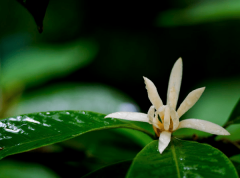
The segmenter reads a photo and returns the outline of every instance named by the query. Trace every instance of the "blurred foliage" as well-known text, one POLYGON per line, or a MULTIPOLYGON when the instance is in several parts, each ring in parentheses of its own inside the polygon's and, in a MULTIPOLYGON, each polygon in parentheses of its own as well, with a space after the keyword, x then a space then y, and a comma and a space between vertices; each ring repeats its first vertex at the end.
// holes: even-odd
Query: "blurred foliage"
POLYGON ((130 140, 128 136, 125 136, 116 132, 116 130, 123 130, 121 129, 118 129, 114 130, 103 130, 95 132, 90 132, 79 137, 60 143, 60 144, 73 149, 80 151, 84 151, 87 156, 97 158, 98 162, 98 164, 87 165, 92 169, 90 170, 94 170, 98 168, 103 165, 111 164, 122 160, 133 159, 136 155, 145 145, 143 146, 138 144, 135 138, 131 139, 130 140), (88 141, 91 140, 91 142, 88 141))
POLYGON ((86 41, 84 42, 73 42, 69 44, 61 45, 44 45, 26 48, 12 53, 10 55, 3 57, 2 70, 2 85, 6 91, 7 90, 14 88, 18 85, 22 86, 38 84, 55 77, 61 77, 70 73, 90 63, 93 58, 95 57, 97 50, 96 44, 86 41))
POLYGON ((239 176, 240 176, 240 155, 239 154, 231 157, 230 158, 230 159, 236 168, 237 171, 239 176))
MULTIPOLYGON (((166 94, 169 74, 173 63, 179 57, 183 57, 183 82, 178 104, 182 101, 189 92, 198 87, 207 86, 201 98, 182 118, 194 118, 207 120, 222 125, 226 122, 240 95, 240 63, 239 59, 240 23, 239 2, 234 0, 208 1, 203 0, 193 1, 186 0, 178 1, 174 0, 150 2, 130 1, 86 1, 69 0, 68 2, 60 0, 50 0, 46 13, 46 4, 42 3, 36 8, 42 12, 34 10, 38 1, 29 0, 20 2, 30 3, 29 6, 24 5, 28 11, 16 1, 0 1, 0 23, 1 95, 1 117, 32 112, 73 109, 80 110, 84 109, 104 113, 119 111, 141 111, 146 113, 150 105, 145 88, 142 76, 148 77, 155 83, 162 100, 166 102, 166 94), (30 13, 31 13, 40 28, 42 24, 42 20, 45 13, 43 34, 39 34, 36 29, 36 25, 30 13)), ((60 144, 55 145, 67 150, 59 153, 55 149, 48 153, 35 151, 33 157, 31 152, 11 156, 11 162, 7 165, 14 165, 15 160, 26 161, 27 167, 32 168, 27 162, 32 162, 46 166, 53 170, 62 177, 69 177, 69 172, 76 173, 81 176, 97 168, 125 159, 132 159, 141 148, 151 141, 150 137, 145 137, 137 131, 118 129, 118 130, 84 135, 60 144), (113 142, 115 136, 117 143, 113 142), (68 154, 72 154, 67 160, 68 154), (64 158, 61 162, 60 157, 64 158)), ((187 129, 182 129, 173 134, 177 136, 191 136, 195 133, 199 136, 207 136, 207 134, 199 131, 187 129)), ((232 140, 239 140, 239 124, 229 126, 228 131, 232 134, 228 137, 232 140)), ((153 131, 150 124, 138 123, 140 127, 153 131)), ((14 169, 11 174, 26 175, 14 169)), ((33 178, 38 177, 37 170, 33 178)), ((45 146, 42 150, 50 148, 45 146)))
POLYGON ((68 110, 86 110, 93 111, 106 114, 116 111, 138 111, 138 108, 136 104, 130 97, 111 87, 105 85, 93 83, 67 83, 61 84, 54 85, 44 88, 40 90, 35 90, 23 95, 22 99, 17 103, 10 113, 20 114, 45 111, 68 110))
POLYGON ((48 178, 59 178, 59 176, 52 171, 50 169, 39 164, 27 163, 17 161, 9 160, 2 160, 0 163, 0 170, 1 178, 34 178, 43 178, 41 177, 48 178))
POLYGON ((236 104, 230 116, 224 126, 227 127, 230 125, 235 124, 239 124, 240 122, 240 97, 236 104))
MULTIPOLYGON (((223 79, 219 80, 207 80, 202 82, 197 86, 206 86, 206 89, 198 102, 185 114, 183 116, 181 119, 193 118, 207 120, 220 125, 223 126, 230 116, 231 113, 238 100, 238 98, 240 95, 240 81, 237 79, 226 80, 223 79)), ((180 129, 175 132, 174 135, 191 135, 196 134, 200 136, 209 136, 210 134, 203 132, 190 129, 180 129)), ((240 129, 240 125, 232 125, 226 129, 232 134, 226 137, 234 140, 239 139, 238 134, 240 129)), ((223 136, 218 136, 219 138, 223 136)))
POLYGON ((126 174, 132 162, 131 159, 130 161, 126 161, 120 162, 107 166, 104 167, 88 174, 83 177, 84 178, 91 178, 96 177, 100 178, 111 177, 120 178, 125 177, 126 174))
POLYGON ((202 23, 210 23, 215 21, 219 21, 233 19, 237 19, 237 21, 240 17, 240 2, 237 0, 223 0, 217 1, 211 0, 213 1, 198 1, 194 4, 181 9, 175 10, 169 10, 160 14, 158 18, 158 22, 157 22, 159 26, 173 26, 190 25, 194 25, 202 23))

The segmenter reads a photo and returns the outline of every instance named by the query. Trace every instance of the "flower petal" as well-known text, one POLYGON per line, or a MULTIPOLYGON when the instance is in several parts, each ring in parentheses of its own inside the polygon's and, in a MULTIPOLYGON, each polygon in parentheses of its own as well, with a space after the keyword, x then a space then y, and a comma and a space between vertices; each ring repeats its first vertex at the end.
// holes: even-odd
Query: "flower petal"
POLYGON ((171 132, 164 131, 160 134, 159 141, 158 149, 160 153, 161 155, 162 153, 168 145, 171 139, 171 132))
POLYGON ((149 122, 149 120, 147 116, 147 114, 135 112, 114 112, 116 113, 112 113, 104 117, 107 118, 115 118, 129 120, 136 121, 149 122))
POLYGON ((154 106, 151 106, 148 111, 147 117, 149 118, 149 123, 152 124, 153 124, 154 117, 154 113, 155 111, 154 106))
POLYGON ((159 95, 155 86, 152 81, 145 77, 143 77, 146 85, 146 87, 148 94, 149 99, 154 106, 156 110, 160 108, 163 104, 161 99, 159 95))
POLYGON ((162 105, 156 112, 156 114, 158 114, 159 115, 162 122, 163 122, 165 111, 166 105, 162 105))
POLYGON ((176 110, 176 107, 178 99, 181 84, 182 74, 182 60, 180 57, 175 63, 171 72, 169 81, 167 97, 167 105, 168 105, 174 109, 176 110))
POLYGON ((156 113, 155 116, 153 120, 153 124, 156 128, 161 129, 161 125, 162 125, 160 121, 158 120, 158 116, 156 113))
POLYGON ((198 100, 202 94, 205 89, 205 87, 204 87, 194 90, 188 94, 184 101, 181 104, 177 111, 179 117, 180 117, 192 107, 198 100))
POLYGON ((178 129, 183 128, 190 128, 202 131, 213 134, 220 135, 230 135, 230 133, 222 127, 218 125, 208 121, 197 119, 187 119, 180 122, 179 125, 178 129))
POLYGON ((170 107, 170 113, 173 124, 173 131, 177 129, 179 124, 179 117, 177 113, 174 109, 170 107))
POLYGON ((170 110, 168 106, 166 106, 164 116, 164 128, 165 130, 169 130, 170 120, 170 110))

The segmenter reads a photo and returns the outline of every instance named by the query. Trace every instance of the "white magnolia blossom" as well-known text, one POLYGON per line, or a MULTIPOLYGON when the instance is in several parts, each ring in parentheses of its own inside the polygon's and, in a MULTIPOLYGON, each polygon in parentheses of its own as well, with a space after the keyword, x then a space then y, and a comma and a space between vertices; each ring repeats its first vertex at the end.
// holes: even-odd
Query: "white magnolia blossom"
POLYGON ((176 131, 177 129, 184 128, 190 128, 195 129, 213 134, 220 135, 230 135, 230 133, 219 125, 212 123, 208 121, 196 119, 187 119, 179 122, 179 118, 193 106, 198 100, 204 91, 205 87, 200 88, 192 91, 188 95, 177 110, 176 109, 180 88, 182 76, 182 60, 180 57, 175 63, 171 72, 169 82, 167 96, 167 104, 163 106, 163 103, 159 95, 155 86, 152 81, 145 77, 143 77, 145 82, 148 95, 149 99, 152 104, 147 114, 135 112, 118 112, 107 115, 105 118, 115 118, 129 120, 147 122, 153 125, 153 128, 156 134, 159 138, 159 144, 158 148, 160 153, 162 153, 168 145, 170 141, 172 132, 176 131))

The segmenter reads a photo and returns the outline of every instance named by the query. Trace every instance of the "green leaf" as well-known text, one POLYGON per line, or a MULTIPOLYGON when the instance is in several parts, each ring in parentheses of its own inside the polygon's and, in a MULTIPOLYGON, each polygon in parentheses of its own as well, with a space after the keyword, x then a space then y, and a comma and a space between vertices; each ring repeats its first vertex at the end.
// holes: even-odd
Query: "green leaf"
POLYGON ((11 115, 18 115, 28 113, 47 111, 66 110, 91 110, 102 113, 107 114, 118 111, 129 111, 133 112, 138 110, 136 103, 128 96, 116 89, 105 85, 99 84, 81 83, 83 84, 69 83, 59 84, 50 86, 33 92, 29 92, 23 95, 22 98, 15 108, 12 108, 11 115))
POLYGON ((25 7, 32 15, 33 16, 38 28, 39 33, 42 33, 43 31, 43 21, 46 11, 49 1, 50 0, 16 0, 25 7))
MULTIPOLYGON (((89 167, 92 171, 100 168, 104 166, 118 162, 124 160, 132 160, 143 147, 136 143, 136 139, 132 138, 130 138, 120 133, 114 131, 118 130, 122 130, 122 128, 118 128, 120 129, 114 129, 100 130, 96 132, 89 132, 78 137, 62 142, 61 142, 57 145, 59 145, 80 151, 84 151, 86 155, 90 158, 95 158, 98 162, 100 164, 88 164, 89 167)), ((132 130, 130 129, 123 129, 126 130, 132 130)), ((140 131, 135 131, 138 132, 140 131)))
POLYGON ((145 130, 132 124, 130 124, 122 120, 115 119, 109 118, 104 118, 104 114, 97 113, 84 111, 57 111, 53 112, 44 112, 27 114, 9 118, 1 120, 0 125, 0 143, 1 147, 0 154, 0 159, 9 155, 10 155, 30 150, 47 145, 63 141, 80 135, 91 131, 95 131, 104 129, 117 128, 129 128, 137 130, 144 132, 150 136, 154 136, 152 134, 145 130))
POLYGON ((166 11, 160 14, 157 20, 157 25, 166 27, 169 26, 175 26, 192 25, 209 22, 225 20, 230 19, 238 19, 240 16, 240 2, 235 0, 230 0, 228 1, 205 1, 198 3, 195 4, 184 9, 180 9, 174 10, 174 9, 166 11))
POLYGON ((97 47, 95 43, 88 41, 77 41, 68 44, 62 45, 45 45, 26 48, 12 53, 4 58, 4 61, 2 65, 1 81, 3 86, 5 90, 14 89, 18 88, 18 86, 33 85, 43 82, 55 77, 59 77, 64 76, 81 67, 85 66, 91 62, 94 58, 97 52, 97 47))
POLYGON ((54 173, 54 172, 43 166, 38 164, 32 163, 27 163, 15 161, 5 160, 1 160, 0 165, 0 172, 1 178, 44 178, 59 178, 59 176, 54 173))
POLYGON ((236 155, 233 156, 229 158, 231 159, 229 160, 234 161, 240 163, 240 154, 236 155))
POLYGON ((82 177, 83 178, 104 178, 108 177, 121 178, 125 177, 126 174, 132 162, 132 160, 128 160, 130 161, 125 161, 113 164, 102 168, 88 174, 82 177))
MULTIPOLYGON (((147 135, 141 132, 135 130, 125 129, 117 129, 119 130, 114 130, 117 132, 128 137, 128 138, 132 138, 132 140, 142 146, 145 146, 152 141, 152 138, 151 138, 147 135)), ((150 133, 151 133, 154 135, 154 131, 153 134, 152 131, 153 131, 152 127, 150 133)))
POLYGON ((238 173, 239 176, 240 174, 240 154, 230 157, 230 159, 234 165, 238 173))
MULTIPOLYGON (((19 103, 17 103, 16 107, 12 108, 8 114, 9 115, 18 115, 28 113, 47 111, 66 110, 79 110, 80 108, 84 110, 93 110, 96 112, 107 114, 118 111, 127 111, 131 112, 138 111, 137 105, 133 101, 132 99, 123 93, 111 87, 105 85, 99 84, 77 84, 71 83, 69 84, 61 84, 50 86, 40 90, 32 92, 22 96, 22 98, 19 103)), ((141 132, 129 129, 117 129, 113 131, 121 134, 118 135, 125 135, 137 144, 141 146, 144 146, 153 140, 147 135, 141 132)), ((151 132, 154 134, 153 130, 152 125, 147 123, 137 122, 129 122, 151 132)))
POLYGON ((228 120, 224 126, 225 128, 232 124, 239 124, 240 122, 240 97, 232 112, 228 120))
POLYGON ((161 177, 162 178, 176 177, 180 178, 185 177, 209 177, 214 178, 225 177, 238 178, 237 173, 233 165, 229 159, 220 151, 206 144, 202 144, 195 142, 189 141, 185 141, 173 138, 170 143, 166 150, 161 154, 159 153, 158 148, 158 141, 156 140, 147 145, 134 159, 132 164, 127 174, 127 178, 144 178, 146 177, 157 178, 161 177))

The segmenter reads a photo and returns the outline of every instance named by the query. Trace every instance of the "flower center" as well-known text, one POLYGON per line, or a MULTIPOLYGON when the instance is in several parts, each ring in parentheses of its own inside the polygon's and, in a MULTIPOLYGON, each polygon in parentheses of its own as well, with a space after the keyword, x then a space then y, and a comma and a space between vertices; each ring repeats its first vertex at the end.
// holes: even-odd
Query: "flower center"
POLYGON ((173 123, 171 118, 170 117, 170 122, 169 129, 168 130, 164 129, 164 115, 161 121, 158 119, 157 120, 157 126, 160 128, 158 128, 153 125, 152 124, 155 133, 157 137, 159 137, 161 133, 161 132, 166 131, 171 132, 172 134, 173 130, 173 123))
POLYGON ((154 111, 153 120, 153 127, 155 134, 159 137, 161 133, 162 132, 164 131, 171 132, 171 133, 176 130, 179 124, 179 118, 177 112, 173 109, 171 108, 167 105, 163 106, 161 106, 156 112, 156 110, 154 111))

